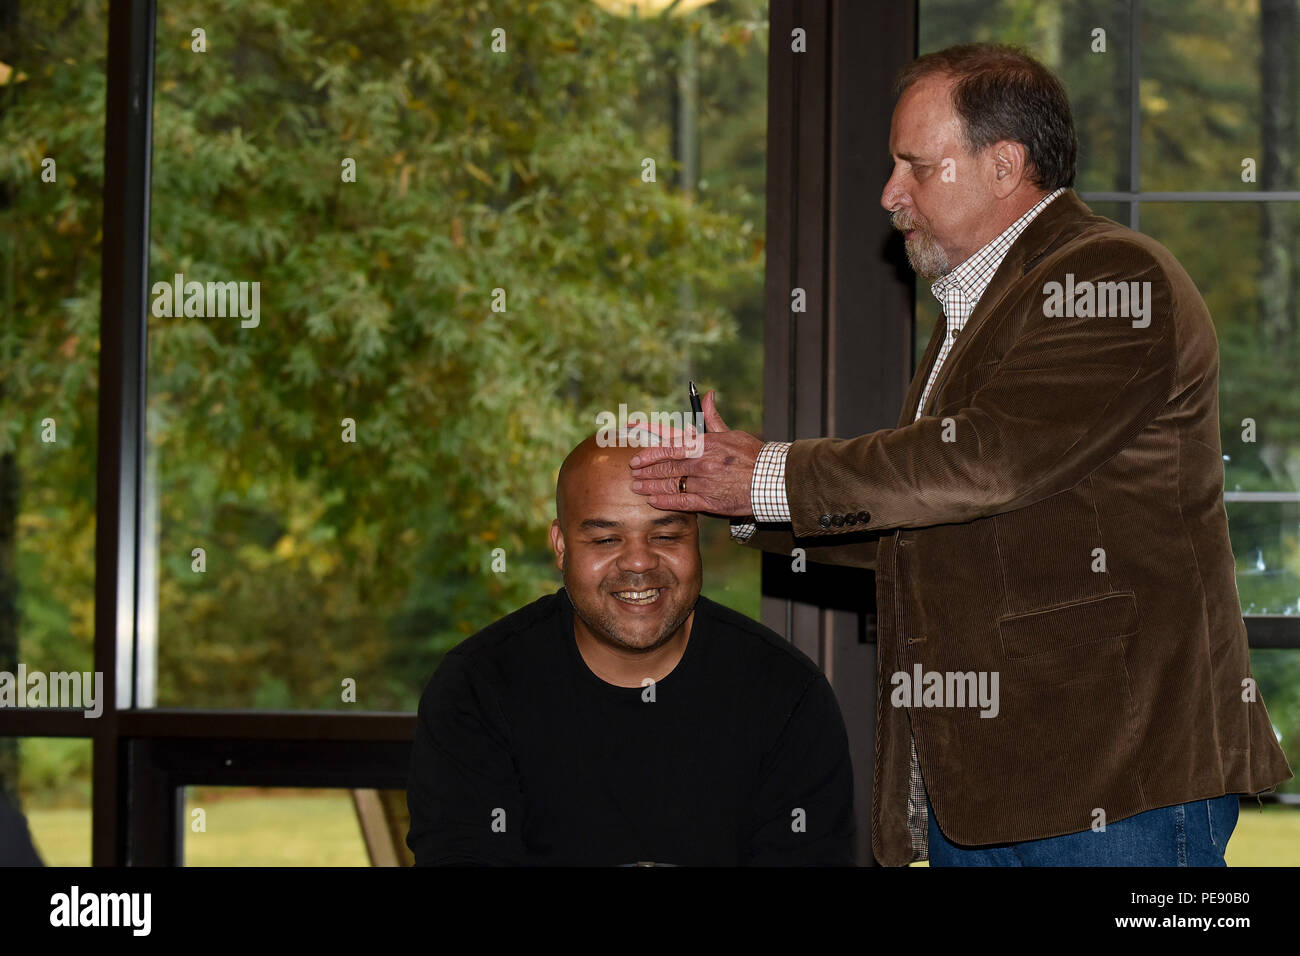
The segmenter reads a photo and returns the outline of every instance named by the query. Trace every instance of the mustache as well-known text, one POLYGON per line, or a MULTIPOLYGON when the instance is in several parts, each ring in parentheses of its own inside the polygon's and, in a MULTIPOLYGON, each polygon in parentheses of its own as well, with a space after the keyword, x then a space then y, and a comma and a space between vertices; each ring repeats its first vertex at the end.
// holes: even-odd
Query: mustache
POLYGON ((890 214, 890 219, 892 227, 899 231, 904 232, 912 230, 922 231, 926 231, 917 221, 912 215, 901 210, 890 214))

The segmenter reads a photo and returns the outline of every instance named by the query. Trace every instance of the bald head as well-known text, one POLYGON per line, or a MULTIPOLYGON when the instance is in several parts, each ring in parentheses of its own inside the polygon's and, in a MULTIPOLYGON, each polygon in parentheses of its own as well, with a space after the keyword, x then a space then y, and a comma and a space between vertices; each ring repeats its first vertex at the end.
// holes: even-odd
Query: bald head
POLYGON ((626 486, 630 500, 643 497, 631 492, 631 472, 628 462, 642 446, 633 443, 635 439, 628 439, 626 448, 615 445, 602 446, 598 440, 600 432, 587 437, 572 450, 561 465, 556 483, 556 517, 562 529, 566 528, 566 512, 570 503, 576 500, 587 501, 595 489, 613 485, 626 486))

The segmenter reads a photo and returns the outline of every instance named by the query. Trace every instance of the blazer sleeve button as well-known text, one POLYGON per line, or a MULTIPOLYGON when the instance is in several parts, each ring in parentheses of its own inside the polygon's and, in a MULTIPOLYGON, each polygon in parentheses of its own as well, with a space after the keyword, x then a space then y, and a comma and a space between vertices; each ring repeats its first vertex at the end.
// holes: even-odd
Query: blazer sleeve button
POLYGON ((860 511, 857 516, 858 517, 858 521, 864 524, 868 523, 870 519, 869 513, 865 511, 860 511))
POLYGON ((845 524, 851 526, 857 524, 857 516, 853 513, 848 513, 845 517, 845 524))
POLYGON ((836 527, 840 527, 844 525, 844 516, 841 514, 837 514, 832 517, 832 524, 836 527))
POLYGON ((819 520, 821 527, 825 528, 831 526, 831 516, 827 514, 823 514, 819 520))

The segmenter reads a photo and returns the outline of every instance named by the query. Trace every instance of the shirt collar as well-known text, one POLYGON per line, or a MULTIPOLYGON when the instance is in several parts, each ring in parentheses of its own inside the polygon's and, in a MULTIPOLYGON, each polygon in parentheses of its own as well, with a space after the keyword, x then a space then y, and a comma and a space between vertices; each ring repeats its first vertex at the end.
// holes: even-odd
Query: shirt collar
POLYGON ((1003 232, 931 285, 932 294, 943 305, 947 306, 950 292, 955 288, 960 289, 966 296, 972 310, 1016 239, 1024 230, 1053 200, 1066 191, 1065 187, 1061 187, 1043 197, 1003 232))

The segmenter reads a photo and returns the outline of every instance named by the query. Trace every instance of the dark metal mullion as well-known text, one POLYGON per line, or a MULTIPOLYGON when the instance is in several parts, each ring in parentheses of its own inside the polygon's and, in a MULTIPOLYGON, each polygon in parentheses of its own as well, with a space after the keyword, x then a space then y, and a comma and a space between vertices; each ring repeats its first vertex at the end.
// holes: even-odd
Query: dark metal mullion
MULTIPOLYGON (((788 326, 786 432, 783 440, 792 441, 797 437, 797 364, 798 350, 797 339, 798 321, 790 306, 790 293, 798 286, 800 265, 799 242, 799 190, 801 159, 800 111, 804 57, 791 54, 790 93, 791 110, 788 143, 791 151, 790 164, 791 173, 787 195, 789 200, 789 240, 788 279, 785 297, 788 326)), ((792 642, 795 628, 794 601, 786 598, 783 636, 792 642)), ((807 30, 804 3, 799 2, 796 22, 807 30)), ((774 44, 781 41, 775 33, 769 33, 769 43, 774 44)), ((805 31, 805 44, 809 38, 805 31)))
MULTIPOLYGON (((790 166, 789 215, 790 253, 788 263, 788 287, 786 298, 788 311, 789 292, 799 285, 799 189, 801 163, 801 135, 800 110, 804 56, 794 57, 792 53, 792 67, 790 77, 790 98, 792 105, 789 141, 791 152, 790 166)), ((797 321, 791 312, 788 323, 788 347, 786 433, 784 440, 791 441, 797 437, 796 413, 797 405, 797 327, 797 321)), ((804 4, 800 2, 796 23, 807 26, 804 4)), ((769 43, 779 42, 776 36, 770 36, 769 43)), ((805 31, 805 44, 809 40, 805 31)), ((786 636, 791 634, 787 627, 786 636)))
POLYGON ((32 707, 0 708, 0 737, 37 737, 90 738, 94 736, 99 720, 86 717, 84 709, 76 708, 32 707))
MULTIPOLYGON (((826 243, 830 193, 827 179, 831 106, 835 96, 829 85, 833 43, 832 12, 835 0, 803 0, 799 24, 807 31, 807 52, 794 55, 798 80, 794 101, 796 166, 792 193, 796 203, 792 225, 792 249, 795 278, 791 282, 805 291, 807 312, 790 318, 795 342, 789 366, 793 396, 791 440, 825 434, 825 390, 829 364, 825 346, 829 304, 826 299, 829 250, 826 243)), ((789 608, 789 640, 824 669, 823 620, 817 601, 799 595, 789 608)))
POLYGON ((149 739, 134 740, 123 738, 122 748, 129 796, 128 808, 123 825, 129 834, 127 866, 180 866, 184 860, 183 790, 175 774, 166 771, 153 756, 158 743, 149 739))
POLYGON ((94 669, 104 675, 104 712, 93 724, 93 864, 113 867, 126 861, 125 805, 127 801, 117 708, 131 705, 139 543, 140 483, 142 474, 150 156, 155 0, 110 0, 108 25, 98 430, 94 669))
POLYGON ((1252 649, 1287 649, 1300 650, 1300 618, 1289 615, 1244 615, 1249 644, 1252 649))
MULTIPOLYGON (((887 12, 858 0, 835 0, 832 6, 827 108, 825 265, 823 294, 825 316, 822 435, 845 438, 897 426, 905 392, 914 372, 916 275, 899 267, 905 260, 903 245, 881 205, 881 190, 891 171, 887 150, 893 107, 892 85, 898 69, 917 56, 918 4, 913 0, 887 5, 887 12), (862 56, 861 37, 888 37, 871 56, 862 56), (864 98, 862 90, 886 90, 885 95, 864 98)), ((875 642, 863 639, 875 632, 875 590, 873 573, 856 568, 811 566, 800 577, 793 594, 821 609, 823 667, 836 695, 848 733, 853 761, 858 864, 873 865, 871 846, 877 670, 875 642)))
POLYGON ((215 739, 348 742, 412 741, 419 717, 411 713, 274 712, 250 710, 165 710, 150 708, 118 712, 119 735, 123 738, 210 740, 215 739))
POLYGON ((1086 201, 1136 203, 1244 202, 1300 202, 1300 191, 1264 190, 1254 192, 1221 190, 1200 191, 1092 191, 1080 192, 1079 196, 1086 201))
POLYGON ((1132 0, 1130 15, 1130 115, 1129 190, 1133 195, 1129 202, 1129 227, 1135 231, 1140 231, 1140 201, 1136 198, 1140 191, 1140 89, 1141 67, 1141 0, 1132 0))

